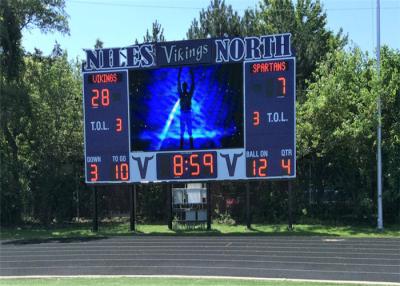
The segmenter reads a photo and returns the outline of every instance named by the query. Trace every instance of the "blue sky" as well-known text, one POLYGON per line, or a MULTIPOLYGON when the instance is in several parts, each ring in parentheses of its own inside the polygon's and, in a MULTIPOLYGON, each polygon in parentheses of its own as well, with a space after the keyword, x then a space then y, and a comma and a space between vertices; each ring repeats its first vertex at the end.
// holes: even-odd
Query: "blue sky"
MULTIPOLYGON (((50 53, 56 41, 61 44, 63 49, 67 49, 69 58, 84 58, 83 48, 92 48, 97 38, 101 39, 106 47, 116 47, 130 45, 137 39, 141 42, 147 29, 151 29, 152 24, 156 19, 163 25, 165 38, 170 41, 184 39, 187 31, 193 19, 198 17, 200 10, 208 6, 210 0, 103 0, 68 0, 66 9, 69 16, 70 36, 64 36, 58 33, 41 34, 37 29, 25 30, 23 34, 23 46, 28 51, 38 48, 46 54, 50 53)), ((328 17, 328 28, 337 32, 341 27, 348 35, 352 45, 357 45, 363 50, 373 54, 376 46, 376 0, 321 0, 328 17)), ((400 0, 381 0, 381 43, 400 50, 400 0)), ((248 7, 255 7, 259 0, 225 0, 237 11, 241 14, 248 7)))

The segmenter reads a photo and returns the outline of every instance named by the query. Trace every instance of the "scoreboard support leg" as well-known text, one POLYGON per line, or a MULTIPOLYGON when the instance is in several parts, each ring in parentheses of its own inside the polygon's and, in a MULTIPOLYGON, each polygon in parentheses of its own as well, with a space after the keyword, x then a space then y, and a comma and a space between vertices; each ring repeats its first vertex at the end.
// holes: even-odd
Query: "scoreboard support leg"
POLYGON ((92 223, 93 223, 92 227, 92 231, 94 232, 98 232, 98 187, 93 187, 93 195, 92 193, 93 199, 93 216, 92 223))
POLYGON ((292 208, 292 181, 288 180, 290 181, 287 181, 288 187, 288 230, 293 230, 293 225, 292 208))
POLYGON ((130 231, 135 231, 136 229, 135 220, 136 222, 136 185, 131 185, 129 186, 130 190, 130 231))
POLYGON ((211 230, 211 192, 210 183, 208 183, 206 184, 207 194, 207 230, 211 230))
POLYGON ((168 192, 167 193, 167 219, 168 229, 172 230, 172 193, 172 184, 165 184, 164 187, 164 191, 168 192))
POLYGON ((247 229, 251 229, 251 223, 250 206, 250 183, 248 182, 246 182, 246 223, 247 229))

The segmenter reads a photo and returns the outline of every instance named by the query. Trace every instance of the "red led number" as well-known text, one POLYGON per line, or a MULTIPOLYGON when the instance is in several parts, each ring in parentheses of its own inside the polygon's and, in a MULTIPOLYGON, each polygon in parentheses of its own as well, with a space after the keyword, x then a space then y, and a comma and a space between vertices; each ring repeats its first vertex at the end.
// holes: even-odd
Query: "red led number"
POLYGON ((122 119, 120 118, 116 118, 116 130, 117 132, 121 132, 122 130, 122 119))
POLYGON ((197 160, 198 156, 198 154, 192 154, 192 156, 191 154, 189 158, 190 166, 193 167, 194 167, 195 171, 192 171, 191 174, 193 176, 198 176, 200 173, 200 164, 194 161, 197 160))
POLYGON ((287 159, 286 163, 284 158, 283 160, 282 158, 281 162, 281 166, 285 171, 286 169, 287 174, 290 175, 291 167, 291 159, 287 159))
POLYGON ((285 96, 286 94, 286 81, 285 77, 278 77, 278 81, 281 83, 282 87, 282 95, 285 96))
POLYGON ((92 108, 93 107, 97 107, 99 106, 98 102, 99 94, 99 90, 97 89, 92 89, 92 91, 94 94, 94 96, 92 96, 91 101, 92 108))
POLYGON ((254 160, 253 159, 252 166, 252 170, 253 176, 265 177, 267 174, 266 175, 267 163, 267 159, 263 158, 258 160, 254 160), (260 165, 257 164, 257 161, 258 161, 260 165))
POLYGON ((90 181, 97 181, 98 179, 98 168, 97 164, 90 164, 90 181))
POLYGON ((127 163, 123 163, 119 164, 116 164, 115 167, 115 178, 116 180, 120 180, 125 181, 129 179, 129 167, 127 163))
POLYGON ((214 159, 212 154, 207 153, 203 155, 201 160, 201 155, 193 153, 189 157, 187 162, 182 154, 177 154, 172 157, 173 163, 173 173, 174 177, 179 177, 183 175, 185 171, 185 165, 183 164, 188 164, 190 167, 190 176, 200 176, 202 166, 208 168, 210 174, 214 174, 214 165, 213 163, 214 159))
POLYGON ((213 174, 214 172, 213 162, 213 158, 212 154, 204 154, 203 159, 203 165, 209 168, 210 172, 210 174, 213 174))
POLYGON ((183 156, 181 155, 174 155, 173 158, 173 172, 174 176, 182 176, 183 174, 183 156))
POLYGON ((258 126, 260 123, 260 115, 258 111, 254 111, 253 114, 253 126, 258 126))
POLYGON ((95 108, 99 107, 100 103, 104 107, 109 106, 110 102, 110 100, 109 89, 100 89, 102 90, 97 89, 93 89, 91 90, 93 94, 93 95, 91 99, 91 104, 93 108, 95 108), (100 98, 100 102, 99 104, 99 97, 100 98))
POLYGON ((102 89, 101 92, 101 102, 103 106, 109 106, 110 102, 109 89, 102 89))

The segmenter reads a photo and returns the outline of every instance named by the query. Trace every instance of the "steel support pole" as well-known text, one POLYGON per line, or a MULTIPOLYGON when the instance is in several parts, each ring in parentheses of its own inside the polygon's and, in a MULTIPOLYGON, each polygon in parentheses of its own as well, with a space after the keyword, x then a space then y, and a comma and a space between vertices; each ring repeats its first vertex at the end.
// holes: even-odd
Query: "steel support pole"
POLYGON ((250 183, 248 182, 246 182, 246 223, 247 229, 251 229, 251 222, 250 205, 250 183))
POLYGON ((136 200, 135 195, 136 189, 136 185, 130 185, 129 188, 130 214, 130 231, 135 231, 136 229, 135 223, 136 209, 135 210, 136 204, 136 200))
POLYGON ((167 191, 167 213, 168 227, 171 231, 172 229, 172 219, 173 221, 172 212, 172 185, 170 184, 165 184, 164 187, 164 191, 167 191))
POLYGON ((94 186, 93 189, 93 212, 92 227, 92 231, 94 232, 98 232, 98 187, 94 186))
POLYGON ((292 208, 292 198, 293 200, 292 191, 292 182, 290 180, 287 182, 288 190, 288 228, 289 230, 293 230, 293 225, 292 208))
POLYGON ((207 230, 211 230, 211 192, 210 183, 208 183, 207 182, 206 187, 207 193, 206 191, 207 197, 207 230))
MULTIPOLYGON (((382 167, 381 144, 381 97, 378 93, 377 104, 378 127, 377 130, 377 202, 378 208, 377 213, 378 211, 377 226, 378 230, 383 230, 383 217, 382 194, 382 167)), ((377 21, 377 47, 376 51, 377 63, 377 71, 378 79, 380 76, 380 0, 377 0, 377 15, 376 13, 377 21)), ((377 91, 380 92, 380 90, 377 91)))

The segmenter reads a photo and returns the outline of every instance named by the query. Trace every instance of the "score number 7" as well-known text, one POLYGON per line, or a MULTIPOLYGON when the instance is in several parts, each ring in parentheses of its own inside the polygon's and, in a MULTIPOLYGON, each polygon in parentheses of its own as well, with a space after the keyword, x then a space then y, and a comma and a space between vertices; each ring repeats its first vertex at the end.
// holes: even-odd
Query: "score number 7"
POLYGON ((282 95, 285 96, 286 94, 286 78, 284 77, 279 77, 277 78, 280 83, 281 83, 282 87, 282 95))

